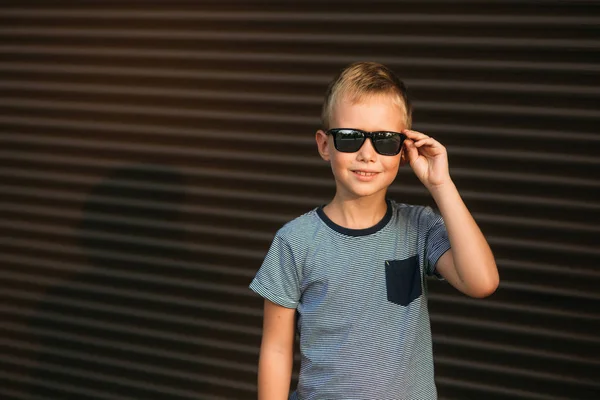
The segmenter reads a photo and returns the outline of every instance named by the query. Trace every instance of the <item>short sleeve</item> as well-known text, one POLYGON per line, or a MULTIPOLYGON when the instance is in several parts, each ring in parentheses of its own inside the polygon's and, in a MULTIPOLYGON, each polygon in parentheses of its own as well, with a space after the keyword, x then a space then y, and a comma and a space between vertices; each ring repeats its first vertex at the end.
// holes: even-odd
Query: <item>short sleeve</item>
POLYGON ((255 292, 265 298, 275 303, 287 308, 296 308, 300 297, 300 288, 297 264, 291 247, 278 231, 274 239, 261 267, 254 278, 249 287, 255 292))
POLYGON ((440 279, 444 279, 435 269, 436 263, 443 254, 450 249, 450 243, 445 225, 442 217, 435 213, 432 209, 428 207, 425 212, 427 229, 425 237, 425 273, 429 276, 435 276, 440 279))

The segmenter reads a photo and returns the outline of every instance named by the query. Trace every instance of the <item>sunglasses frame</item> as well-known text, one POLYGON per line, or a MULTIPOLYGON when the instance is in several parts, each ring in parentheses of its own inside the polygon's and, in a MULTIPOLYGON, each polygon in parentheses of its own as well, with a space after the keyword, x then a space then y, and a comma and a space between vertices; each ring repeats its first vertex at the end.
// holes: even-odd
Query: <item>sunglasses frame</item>
POLYGON ((334 128, 326 131, 327 136, 328 135, 332 134, 333 138, 335 147, 338 151, 346 153, 354 153, 359 151, 364 144, 366 140, 370 138, 372 143, 373 147, 378 154, 386 156, 396 156, 401 152, 403 143, 407 138, 405 134, 397 132, 391 131, 376 131, 370 132, 358 129, 352 128, 334 128), (357 150, 353 151, 345 151, 338 148, 337 138, 336 133, 344 130, 355 131, 363 134, 363 138, 361 143, 357 150), (400 138, 400 145, 398 151, 394 154, 389 154, 381 153, 377 147, 377 141, 378 143, 377 134, 382 133, 392 133, 398 135, 400 138))

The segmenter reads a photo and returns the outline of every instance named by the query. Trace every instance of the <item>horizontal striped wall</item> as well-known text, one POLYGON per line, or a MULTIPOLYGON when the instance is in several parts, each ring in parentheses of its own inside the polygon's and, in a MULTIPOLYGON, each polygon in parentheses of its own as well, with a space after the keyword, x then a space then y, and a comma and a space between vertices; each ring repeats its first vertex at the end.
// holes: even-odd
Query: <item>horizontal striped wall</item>
MULTIPOLYGON (((452 177, 490 243, 497 258, 502 280, 499 290, 486 300, 470 300, 442 282, 430 281, 429 290, 438 390, 441 399, 600 399, 600 339, 596 327, 600 319, 600 202, 599 70, 600 8, 595 2, 523 1, 436 2, 432 1, 234 2, 122 2, 6 1, 0 7, 0 246, 0 395, 4 399, 256 399, 256 366, 261 330, 261 300, 247 289, 276 231, 283 223, 331 199, 334 188, 329 166, 319 159, 314 142, 323 94, 328 81, 343 66, 358 59, 388 63, 406 82, 415 105, 414 128, 432 135, 448 147, 452 177)), ((435 205, 409 169, 402 168, 389 196, 401 202, 435 205)))

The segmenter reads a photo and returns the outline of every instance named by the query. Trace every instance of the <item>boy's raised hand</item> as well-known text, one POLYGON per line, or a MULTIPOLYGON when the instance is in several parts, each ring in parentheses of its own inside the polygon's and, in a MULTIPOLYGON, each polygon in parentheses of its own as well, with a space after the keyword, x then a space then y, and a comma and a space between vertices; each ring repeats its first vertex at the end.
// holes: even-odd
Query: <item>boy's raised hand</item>
POLYGON ((446 148, 440 143, 433 138, 419 132, 406 129, 402 131, 407 137, 404 143, 402 164, 408 162, 420 181, 430 190, 450 182, 449 168, 446 148))

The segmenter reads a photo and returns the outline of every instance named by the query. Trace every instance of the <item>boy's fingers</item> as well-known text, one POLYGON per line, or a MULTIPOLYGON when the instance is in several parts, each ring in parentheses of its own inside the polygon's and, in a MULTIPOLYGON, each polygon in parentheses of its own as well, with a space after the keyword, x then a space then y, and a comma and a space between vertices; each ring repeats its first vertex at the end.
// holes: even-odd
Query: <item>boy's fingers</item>
POLYGON ((424 145, 434 145, 437 143, 434 138, 430 137, 426 137, 428 138, 424 138, 415 142, 414 145, 418 148, 424 145))
POLYGON ((408 137, 412 139, 415 138, 417 139, 423 137, 427 137, 427 135, 422 132, 415 131, 408 129, 406 129, 401 132, 403 133, 408 137))
POLYGON ((430 137, 420 132, 415 131, 406 129, 403 132, 408 138, 414 140, 412 141, 417 141, 426 138, 430 137))

